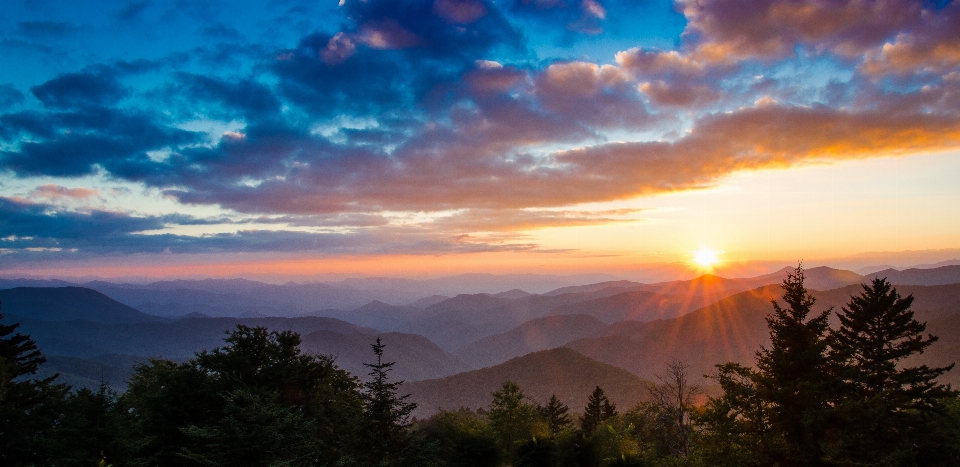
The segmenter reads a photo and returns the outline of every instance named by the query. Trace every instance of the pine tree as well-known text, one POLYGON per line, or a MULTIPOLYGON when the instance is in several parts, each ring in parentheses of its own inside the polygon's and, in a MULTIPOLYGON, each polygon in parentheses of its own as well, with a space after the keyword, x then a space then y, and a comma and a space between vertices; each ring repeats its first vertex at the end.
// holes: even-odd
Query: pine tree
MULTIPOLYGON (((46 360, 30 336, 14 333, 20 324, 7 325, 0 323, 0 465, 8 466, 29 465, 41 465, 47 463, 43 440, 51 434, 58 408, 69 388, 64 385, 53 384, 58 375, 43 379, 31 378, 46 360)), ((0 321, 4 318, 0 312, 0 321)))
POLYGON ((935 379, 955 366, 930 368, 925 365, 903 368, 897 365, 907 358, 922 352, 938 340, 934 335, 923 336, 926 325, 917 321, 911 308, 913 296, 902 297, 886 280, 877 278, 870 285, 864 284, 860 295, 854 297, 838 316, 841 326, 836 333, 837 353, 847 364, 846 392, 843 407, 844 416, 851 422, 846 436, 848 453, 855 461, 872 462, 910 454, 918 443, 917 438, 929 438, 916 432, 922 430, 923 418, 935 413, 943 401, 956 395, 949 387, 938 383, 935 379))
POLYGON ((588 402, 584 410, 584 414, 580 419, 581 425, 581 429, 588 437, 603 422, 617 415, 616 406, 610 402, 600 387, 596 386, 595 390, 588 398, 588 402))
POLYGON ((562 430, 571 425, 571 420, 568 414, 569 408, 558 399, 554 393, 545 406, 538 407, 541 415, 546 422, 550 435, 554 436, 562 430))
POLYGON ((822 311, 813 317, 809 316, 816 301, 805 289, 803 268, 799 265, 783 282, 785 308, 773 301, 774 312, 766 318, 771 335, 771 345, 769 349, 762 348, 757 355, 757 382, 761 397, 771 403, 770 424, 782 437, 785 451, 773 457, 780 458, 783 465, 820 465, 824 457, 824 439, 832 404, 837 392, 839 379, 829 352, 831 343, 828 320, 833 308, 822 311))
POLYGON ((521 443, 531 439, 536 435, 537 424, 539 415, 535 405, 525 401, 525 395, 517 384, 511 381, 503 382, 501 389, 492 393, 493 398, 489 410, 490 423, 500 445, 509 458, 513 457, 521 443))
POLYGON ((365 446, 367 458, 375 464, 390 462, 401 463, 409 448, 409 437, 407 429, 410 425, 409 417, 412 411, 416 409, 417 404, 405 402, 409 395, 399 396, 398 392, 403 381, 389 381, 388 374, 396 362, 383 362, 384 345, 379 337, 371 346, 376 357, 376 363, 364 365, 370 369, 370 381, 364 384, 364 416, 362 429, 367 435, 369 443, 365 446))

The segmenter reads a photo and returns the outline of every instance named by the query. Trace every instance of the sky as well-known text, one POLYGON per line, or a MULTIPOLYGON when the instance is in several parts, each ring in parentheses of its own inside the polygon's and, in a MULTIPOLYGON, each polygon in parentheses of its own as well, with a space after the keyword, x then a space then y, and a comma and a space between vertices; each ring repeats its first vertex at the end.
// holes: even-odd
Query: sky
POLYGON ((97 1, 9 0, 0 19, 0 226, 0 274, 143 276, 276 274, 437 275, 465 272, 607 273, 636 276, 664 265, 693 273, 696 252, 709 248, 726 265, 834 264, 851 266, 899 265, 960 258, 960 3, 934 0, 679 0, 461 0, 97 1))

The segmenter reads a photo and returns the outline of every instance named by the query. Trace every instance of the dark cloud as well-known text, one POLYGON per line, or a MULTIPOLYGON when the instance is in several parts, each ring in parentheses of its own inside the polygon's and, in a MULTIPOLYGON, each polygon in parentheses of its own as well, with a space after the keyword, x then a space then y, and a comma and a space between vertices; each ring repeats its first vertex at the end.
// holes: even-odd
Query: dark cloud
POLYGON ((109 106, 115 104, 129 93, 114 76, 106 74, 80 73, 67 73, 31 88, 31 92, 46 106, 58 108, 70 108, 82 106, 101 105, 109 106))
POLYGON ((115 13, 115 17, 119 20, 124 21, 133 21, 139 19, 144 12, 152 5, 152 1, 147 0, 141 1, 133 1, 129 2, 115 13))
POLYGON ((87 212, 52 211, 50 205, 0 197, 0 254, 4 254, 4 263, 48 259, 54 260, 110 255, 153 254, 167 253, 174 254, 253 252, 315 252, 341 254, 441 254, 504 251, 523 251, 535 249, 536 245, 486 241, 465 235, 439 236, 422 230, 398 231, 393 234, 381 232, 358 231, 342 233, 319 233, 282 230, 242 230, 237 232, 195 236, 168 234, 142 234, 138 232, 161 229, 170 224, 193 225, 210 222, 182 215, 137 217, 115 212, 95 210, 87 212))
POLYGON ((148 114, 98 107, 87 107, 76 111, 41 114, 29 112, 3 115, 0 120, 10 126, 0 135, 9 138, 21 134, 28 134, 34 137, 19 141, 19 146, 15 149, 0 152, 0 166, 13 171, 20 176, 37 175, 78 176, 92 173, 95 165, 100 165, 119 176, 134 178, 127 169, 131 162, 149 160, 144 152, 178 146, 198 141, 200 134, 169 127, 159 122, 158 118, 148 114))
POLYGON ((11 85, 5 84, 0 86, 0 109, 12 107, 23 103, 25 98, 22 92, 11 85))
POLYGON ((17 23, 16 34, 34 39, 57 38, 62 38, 70 36, 79 32, 83 28, 66 22, 46 21, 26 21, 17 23))
POLYGON ((280 112, 281 103, 269 88, 255 81, 248 79, 226 81, 221 79, 193 74, 181 73, 179 77, 179 82, 175 92, 177 96, 187 100, 189 106, 196 109, 199 103, 208 103, 214 105, 205 113, 215 118, 229 121, 239 113, 248 121, 273 118, 280 112))

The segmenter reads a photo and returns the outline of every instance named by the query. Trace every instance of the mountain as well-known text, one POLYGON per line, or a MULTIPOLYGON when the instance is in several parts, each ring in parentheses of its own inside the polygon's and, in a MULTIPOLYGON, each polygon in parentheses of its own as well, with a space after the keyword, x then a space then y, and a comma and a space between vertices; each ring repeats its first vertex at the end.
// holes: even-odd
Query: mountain
POLYGON ((612 325, 600 336, 577 340, 564 345, 587 356, 625 369, 645 379, 651 379, 668 363, 675 360, 683 361, 690 365, 692 375, 702 375, 712 372, 714 364, 728 361, 751 362, 753 355, 760 345, 769 343, 769 337, 764 318, 771 310, 770 300, 779 297, 781 291, 779 286, 766 286, 752 291, 742 292, 677 318, 646 322, 626 321, 612 325))
POLYGON ((432 305, 443 301, 451 298, 452 297, 441 295, 430 295, 430 296, 418 299, 414 301, 407 304, 407 306, 422 309, 432 305))
POLYGON ((599 385, 610 400, 624 410, 646 399, 647 394, 644 381, 622 369, 599 362, 566 347, 532 353, 492 367, 461 373, 443 378, 409 383, 403 385, 399 391, 411 394, 409 401, 419 404, 413 415, 421 418, 430 416, 440 409, 453 410, 463 407, 475 409, 488 407, 492 399, 492 392, 498 390, 504 381, 512 381, 517 383, 529 399, 543 404, 554 394, 575 413, 581 412, 594 388, 599 385))
POLYGON ((570 293, 583 293, 596 292, 604 289, 613 288, 621 289, 625 291, 635 289, 645 285, 637 282, 623 280, 617 281, 607 281, 599 283, 577 286, 570 286, 558 288, 548 292, 542 295, 551 296, 560 295, 570 293))
POLYGON ((920 269, 914 268, 902 270, 890 269, 881 270, 867 275, 866 277, 870 279, 877 277, 882 278, 886 277, 890 283, 897 285, 926 285, 928 286, 960 283, 960 265, 949 265, 928 269, 920 269))
POLYGON ((164 319, 140 312, 140 311, 116 301, 99 292, 84 287, 18 287, 9 289, 0 290, 0 313, 22 316, 37 320, 57 321, 82 320, 111 324, 157 322, 164 319))
POLYGON ((593 316, 579 314, 550 316, 528 321, 507 332, 484 337, 455 351, 453 354, 463 360, 472 368, 480 368, 494 365, 532 352, 554 348, 576 339, 594 335, 607 325, 593 316))
POLYGON ((146 362, 147 358, 128 355, 104 355, 87 359, 60 355, 45 355, 47 361, 40 367, 36 376, 41 379, 58 374, 57 383, 64 383, 76 388, 87 388, 96 391, 102 382, 117 391, 121 391, 126 387, 126 383, 132 375, 136 364, 146 362))
POLYGON ((445 349, 454 350, 486 336, 507 331, 529 320, 557 314, 590 314, 583 311, 555 311, 560 307, 622 293, 621 288, 603 288, 603 289, 577 293, 567 293, 556 295, 532 295, 516 299, 499 298, 486 294, 460 295, 428 307, 414 317, 403 331, 424 335, 445 349))
POLYGON ((513 289, 508 291, 492 294, 493 297, 498 298, 516 299, 523 298, 534 295, 530 293, 519 289, 513 289))
POLYGON ((281 318, 230 318, 184 319, 172 322, 157 321, 152 322, 107 324, 84 320, 68 321, 45 321, 5 313, 4 323, 21 323, 20 332, 31 336, 45 355, 61 355, 88 359, 109 354, 120 354, 141 357, 161 357, 177 360, 190 358, 198 351, 224 345, 223 338, 239 324, 250 326, 263 326, 271 330, 291 330, 304 336, 317 331, 326 330, 347 334, 356 333, 377 334, 376 330, 362 327, 331 318, 321 317, 281 318))
POLYGON ((379 336, 384 344, 384 362, 395 362, 390 375, 392 379, 411 381, 443 377, 466 370, 466 365, 458 358, 446 352, 425 337, 418 335, 392 332, 375 335, 358 333, 344 334, 331 331, 317 331, 303 337, 301 348, 310 353, 335 356, 335 363, 341 368, 365 380, 370 370, 363 363, 375 363, 371 346, 379 336))
MULTIPOLYGON (((610 326, 599 335, 574 341, 564 345, 591 358, 626 369, 643 378, 651 379, 665 363, 677 360, 683 361, 690 365, 692 374, 709 374, 715 371, 714 365, 730 361, 751 365, 757 350, 769 344, 769 332, 764 318, 772 311, 771 300, 780 300, 782 289, 775 285, 770 285, 739 293, 677 318, 647 322, 625 321, 610 326)), ((955 328, 949 328, 953 316, 960 314, 960 284, 935 286, 895 286, 902 296, 913 294, 915 298, 912 308, 921 322, 928 321, 927 333, 949 336, 956 334, 955 328)), ((836 312, 863 289, 858 284, 826 291, 810 291, 818 300, 813 309, 815 313, 833 307, 832 325, 837 326, 836 312)), ((960 362, 960 353, 952 353, 948 344, 919 357, 919 361, 945 354, 960 362)), ((949 382, 960 381, 960 372, 943 379, 949 382)))
POLYGON ((606 297, 560 306, 550 312, 555 315, 570 314, 587 314, 607 323, 613 323, 625 320, 646 321, 676 317, 684 314, 716 301, 703 296, 689 296, 673 294, 663 294, 645 291, 629 291, 606 297))
POLYGON ((542 293, 561 287, 594 283, 614 279, 610 275, 602 274, 550 275, 536 274, 500 274, 470 273, 422 280, 390 278, 384 277, 352 279, 345 279, 334 284, 360 290, 381 290, 414 291, 421 296, 433 294, 448 295, 489 293, 498 293, 515 289, 520 289, 534 293, 542 293))

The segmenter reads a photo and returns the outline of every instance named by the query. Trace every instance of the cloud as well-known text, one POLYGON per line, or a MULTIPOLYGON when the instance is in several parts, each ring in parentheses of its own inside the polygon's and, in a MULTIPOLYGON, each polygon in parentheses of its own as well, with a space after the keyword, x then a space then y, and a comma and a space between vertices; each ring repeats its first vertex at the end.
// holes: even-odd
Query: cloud
POLYGON ((827 50, 853 58, 873 47, 878 46, 901 30, 917 24, 921 18, 922 3, 902 0, 850 1, 817 0, 804 2, 783 0, 683 0, 678 3, 689 22, 686 35, 696 37, 696 55, 704 60, 721 62, 746 58, 779 59, 792 55, 798 45, 818 50, 827 50))
POLYGON ((37 86, 32 87, 31 91, 45 106, 59 108, 73 108, 82 106, 101 105, 112 105, 127 95, 126 91, 115 78, 109 75, 88 73, 66 73, 37 86))
POLYGON ((55 38, 60 38, 70 36, 79 32, 82 28, 65 22, 49 21, 23 21, 17 23, 16 34, 34 39, 55 38))
POLYGON ((868 74, 875 77, 889 74, 900 75, 908 75, 918 73, 945 73, 957 70, 960 65, 960 28, 956 27, 960 19, 960 4, 954 2, 949 4, 941 10, 925 10, 922 15, 922 21, 914 30, 904 31, 878 49, 868 52, 862 68, 868 74))
POLYGON ((505 9, 514 15, 534 22, 548 31, 559 33, 563 41, 573 40, 569 33, 588 34, 600 34, 603 30, 602 24, 607 17, 607 9, 599 2, 595 0, 512 0, 505 3, 505 9))
POLYGON ((35 199, 40 199, 48 201, 73 200, 78 200, 82 201, 92 198, 101 198, 99 191, 95 189, 85 188, 68 188, 53 184, 47 184, 38 187, 31 191, 30 198, 35 199))
POLYGON ((546 109, 569 120, 574 118, 582 125, 591 127, 636 128, 641 126, 650 119, 635 87, 620 67, 582 62, 551 63, 535 80, 539 102, 546 109))
POLYGON ((453 23, 468 24, 478 20, 488 13, 487 7, 480 0, 435 0, 433 4, 433 11, 442 18, 453 23))
POLYGON ((149 160, 145 152, 196 142, 199 138, 198 134, 164 125, 155 115, 104 107, 87 106, 79 109, 44 114, 29 112, 3 115, 0 120, 8 126, 0 135, 8 139, 24 135, 30 136, 19 141, 19 146, 14 150, 0 151, 0 166, 13 171, 21 176, 38 175, 49 175, 73 177, 93 173, 98 165, 119 176, 138 180, 141 176, 131 168, 149 160))
POLYGON ((51 210, 51 205, 0 197, 0 248, 4 253, 4 265, 34 261, 76 259, 117 255, 285 252, 313 252, 329 254, 370 255, 397 254, 436 255, 508 251, 527 251, 536 249, 536 245, 477 238, 466 235, 445 235, 419 229, 395 229, 384 231, 363 230, 348 232, 310 232, 283 230, 240 230, 236 232, 193 236, 169 234, 144 235, 139 232, 161 229, 170 223, 184 225, 206 221, 185 216, 131 216, 124 213, 96 210, 81 213, 51 210))
POLYGON ((481 209, 472 209, 444 217, 429 223, 426 227, 469 232, 499 232, 533 230, 546 228, 599 225, 616 223, 637 222, 636 215, 642 210, 634 209, 604 210, 598 211, 542 210, 519 209, 515 210, 481 209))
POLYGON ((6 84, 8 85, 0 85, 0 110, 18 105, 24 102, 25 98, 23 94, 13 86, 6 84))

